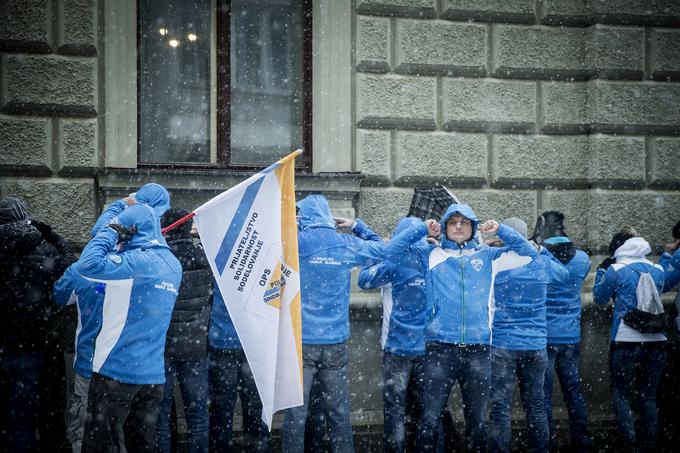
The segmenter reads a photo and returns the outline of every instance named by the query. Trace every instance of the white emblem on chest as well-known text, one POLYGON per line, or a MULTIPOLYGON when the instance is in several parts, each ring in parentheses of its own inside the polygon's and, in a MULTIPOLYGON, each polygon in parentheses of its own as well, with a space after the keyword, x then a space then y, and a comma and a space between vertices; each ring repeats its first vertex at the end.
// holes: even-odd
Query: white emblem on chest
POLYGON ((470 262, 475 271, 479 272, 483 266, 483 261, 479 258, 475 258, 470 262))

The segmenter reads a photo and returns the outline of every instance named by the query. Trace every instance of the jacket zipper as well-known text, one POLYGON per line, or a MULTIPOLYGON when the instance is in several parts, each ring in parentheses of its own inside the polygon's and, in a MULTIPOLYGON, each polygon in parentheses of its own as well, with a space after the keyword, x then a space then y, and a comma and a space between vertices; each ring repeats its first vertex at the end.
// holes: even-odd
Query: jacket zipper
POLYGON ((466 321, 465 323, 466 315, 465 295, 464 278, 464 263, 462 257, 462 246, 460 249, 460 262, 461 284, 461 292, 462 314, 462 320, 461 341, 461 345, 465 345, 465 329, 466 321))

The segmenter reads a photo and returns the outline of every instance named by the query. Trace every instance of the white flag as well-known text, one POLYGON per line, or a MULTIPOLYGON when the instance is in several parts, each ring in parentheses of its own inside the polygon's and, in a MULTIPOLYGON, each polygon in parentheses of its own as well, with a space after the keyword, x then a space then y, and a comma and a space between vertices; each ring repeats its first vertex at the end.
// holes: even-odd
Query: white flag
POLYGON ((194 210, 197 228, 216 280, 252 371, 263 406, 262 417, 270 430, 274 412, 303 404, 300 288, 294 184, 294 157, 300 154, 299 150, 194 210))

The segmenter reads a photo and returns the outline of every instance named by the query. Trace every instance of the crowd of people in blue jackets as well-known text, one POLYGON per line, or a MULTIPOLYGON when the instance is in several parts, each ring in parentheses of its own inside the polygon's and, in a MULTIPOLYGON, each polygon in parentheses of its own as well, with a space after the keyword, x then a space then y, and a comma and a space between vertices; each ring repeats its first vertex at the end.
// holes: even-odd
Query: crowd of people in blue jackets
MULTIPOLYGON (((444 423, 450 394, 457 383, 460 387, 465 430, 460 443, 466 451, 510 452, 513 390, 517 382, 526 419, 529 450, 550 451, 556 434, 552 416, 553 376, 557 376, 568 412, 571 448, 582 452, 593 448, 580 372, 582 286, 590 271, 590 259, 567 235, 562 214, 551 210, 540 215, 531 238, 526 223, 517 218, 481 222, 468 204, 451 204, 440 219, 402 218, 390 238, 383 240, 361 220, 333 217, 325 196, 311 194, 297 203, 298 235, 302 305, 303 405, 285 410, 280 431, 282 452, 310 451, 310 433, 322 433, 321 448, 336 452, 354 452, 348 373, 349 308, 352 270, 360 267, 358 286, 366 290, 380 289, 383 308, 381 347, 383 351, 384 452, 446 451, 444 423)), ((37 451, 42 425, 38 412, 45 397, 40 394, 46 357, 43 346, 58 305, 77 308, 73 369, 63 430, 73 451, 172 451, 175 386, 179 387, 190 452, 235 450, 233 423, 238 399, 243 417, 242 442, 247 451, 271 452, 271 436, 261 417, 261 405, 254 380, 222 294, 216 286, 205 254, 189 222, 163 234, 160 229, 187 215, 187 211, 171 208, 167 189, 153 183, 108 206, 95 223, 89 241, 78 259, 64 240, 48 225, 31 219, 24 201, 14 197, 0 200, 0 272, 6 280, 0 291, 2 332, 0 345, 1 431, 6 451, 37 451)), ((608 257, 596 269, 593 296, 595 304, 614 304, 608 369, 613 408, 623 445, 654 452, 659 429, 656 393, 666 360, 667 324, 659 296, 680 283, 680 225, 676 225, 675 242, 669 245, 657 265, 647 259, 652 247, 632 228, 624 227, 612 237, 608 257)))

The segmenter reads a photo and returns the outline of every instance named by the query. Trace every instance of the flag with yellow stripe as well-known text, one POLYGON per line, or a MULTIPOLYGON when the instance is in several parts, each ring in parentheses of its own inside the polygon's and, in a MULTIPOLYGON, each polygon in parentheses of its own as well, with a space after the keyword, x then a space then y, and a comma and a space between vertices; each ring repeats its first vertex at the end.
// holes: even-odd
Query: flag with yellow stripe
POLYGON ((294 184, 294 159, 301 151, 296 151, 238 185, 212 199, 194 211, 196 224, 206 253, 229 314, 235 327, 254 377, 263 406, 262 418, 270 429, 274 412, 282 409, 302 405, 301 303, 294 184))

